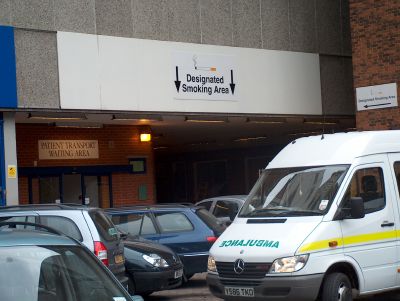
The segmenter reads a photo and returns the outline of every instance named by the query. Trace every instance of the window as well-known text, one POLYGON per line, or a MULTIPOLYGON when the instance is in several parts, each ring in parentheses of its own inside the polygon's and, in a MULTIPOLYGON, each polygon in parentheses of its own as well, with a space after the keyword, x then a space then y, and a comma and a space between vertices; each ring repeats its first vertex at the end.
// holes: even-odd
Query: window
POLYGON ((203 202, 199 204, 197 204, 201 207, 205 208, 206 210, 210 210, 212 203, 212 201, 207 201, 203 202))
POLYGON ((118 232, 111 220, 101 211, 97 210, 90 210, 89 214, 93 221, 98 231, 101 238, 106 241, 115 241, 119 239, 119 237, 118 232))
POLYGON ((395 162, 394 165, 394 170, 396 179, 397 187, 400 195, 400 162, 395 162))
MULTIPOLYGON (((6 217, 0 217, 0 222, 26 222, 35 223, 36 221, 36 220, 35 216, 10 216, 6 217)), ((36 227, 31 226, 21 225, 16 225, 15 228, 20 229, 33 229, 36 227)))
POLYGON ((239 207, 237 203, 233 201, 228 201, 220 200, 219 202, 218 200, 214 209, 214 215, 217 217, 228 217, 235 216, 237 213, 239 209, 239 207))
POLYGON ((73 238, 80 241, 84 241, 83 240, 82 236, 78 228, 75 223, 71 220, 67 218, 58 216, 41 216, 40 219, 40 223, 44 225, 52 228, 60 232, 64 233, 64 234, 73 238))
POLYGON ((365 214, 367 214, 378 211, 384 208, 386 203, 385 199, 383 173, 381 168, 377 167, 373 168, 359 169, 353 176, 350 184, 346 192, 344 201, 348 203, 351 197, 360 197, 364 200, 365 214))
POLYGON ((123 231, 132 235, 139 235, 156 234, 156 230, 150 217, 148 214, 139 213, 135 214, 115 215, 111 217, 111 218, 115 225, 117 225, 119 229, 123 231))
POLYGON ((183 213, 175 212, 173 213, 156 213, 156 218, 160 226, 162 232, 181 232, 190 231, 194 230, 192 225, 188 219, 183 213))

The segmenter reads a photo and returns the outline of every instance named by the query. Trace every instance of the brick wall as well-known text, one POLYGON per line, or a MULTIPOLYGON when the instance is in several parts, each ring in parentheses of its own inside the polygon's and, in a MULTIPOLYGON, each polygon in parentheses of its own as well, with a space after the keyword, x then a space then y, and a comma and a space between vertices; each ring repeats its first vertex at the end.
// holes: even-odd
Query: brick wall
MULTIPOLYGON (((360 87, 397 82, 397 94, 400 95, 400 0, 350 0, 350 16, 352 40, 353 62, 354 88, 360 87)), ((389 108, 387 109, 379 109, 357 112, 356 116, 357 128, 363 130, 400 129, 400 112, 399 108, 389 108)))
MULTIPOLYGON (((17 147, 18 167, 35 167, 85 166, 96 165, 128 165, 128 158, 135 157, 146 157, 147 169, 146 174, 112 173, 112 189, 114 206, 120 206, 133 204, 139 202, 153 202, 155 197, 154 157, 151 143, 143 143, 139 141, 139 135, 142 128, 134 126, 105 126, 99 129, 60 128, 47 125, 23 124, 16 124, 16 131, 17 147), (99 154, 99 159, 69 160, 39 160, 38 145, 38 140, 98 140, 99 154), (139 201, 139 195, 138 190, 140 185, 146 185, 147 189, 147 200, 143 201, 139 201)), ((20 177, 19 181, 20 187, 19 191, 20 203, 28 203, 28 182, 26 177, 20 177)), ((108 177, 101 177, 101 206, 106 207, 108 203, 108 177)), ((36 180, 33 186, 35 203, 38 195, 36 180)))

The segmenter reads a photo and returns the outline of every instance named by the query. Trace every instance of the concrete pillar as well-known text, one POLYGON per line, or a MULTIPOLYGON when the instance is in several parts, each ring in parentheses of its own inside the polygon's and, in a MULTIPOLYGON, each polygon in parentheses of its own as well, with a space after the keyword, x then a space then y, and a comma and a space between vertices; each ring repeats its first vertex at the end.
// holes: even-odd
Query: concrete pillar
POLYGON ((14 168, 17 170, 17 158, 16 141, 15 118, 15 112, 3 112, 4 140, 4 155, 5 159, 6 199, 6 205, 19 205, 18 190, 18 175, 16 172, 15 177, 11 169, 14 168))

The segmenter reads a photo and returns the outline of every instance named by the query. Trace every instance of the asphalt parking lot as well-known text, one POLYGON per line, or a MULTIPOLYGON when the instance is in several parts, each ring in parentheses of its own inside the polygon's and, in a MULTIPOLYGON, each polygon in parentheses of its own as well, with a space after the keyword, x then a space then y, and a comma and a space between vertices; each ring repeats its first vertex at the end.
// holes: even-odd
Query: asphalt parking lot
POLYGON ((173 290, 156 292, 145 298, 145 300, 154 301, 170 301, 174 300, 197 301, 203 300, 212 301, 221 301, 222 299, 214 297, 210 292, 206 284, 206 272, 201 274, 197 274, 186 284, 179 288, 173 290))
MULTIPOLYGON (((156 292, 149 296, 144 299, 147 301, 172 301, 177 300, 181 301, 185 300, 190 301, 202 301, 206 300, 213 301, 221 301, 222 299, 214 297, 210 292, 206 284, 206 273, 196 275, 186 284, 179 288, 173 290, 156 292)), ((374 296, 365 297, 358 300, 365 301, 400 301, 400 290, 399 292, 374 296)))

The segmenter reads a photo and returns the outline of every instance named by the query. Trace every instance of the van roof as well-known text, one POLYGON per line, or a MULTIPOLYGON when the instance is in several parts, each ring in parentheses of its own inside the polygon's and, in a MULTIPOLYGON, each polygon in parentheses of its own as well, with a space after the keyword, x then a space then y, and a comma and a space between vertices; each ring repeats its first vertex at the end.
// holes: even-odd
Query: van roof
POLYGON ((351 164, 355 158, 374 154, 396 152, 400 152, 400 130, 387 130, 385 131, 367 131, 329 134, 300 138, 292 142, 288 145, 268 164, 267 169, 289 167, 312 166, 347 164, 351 164))

